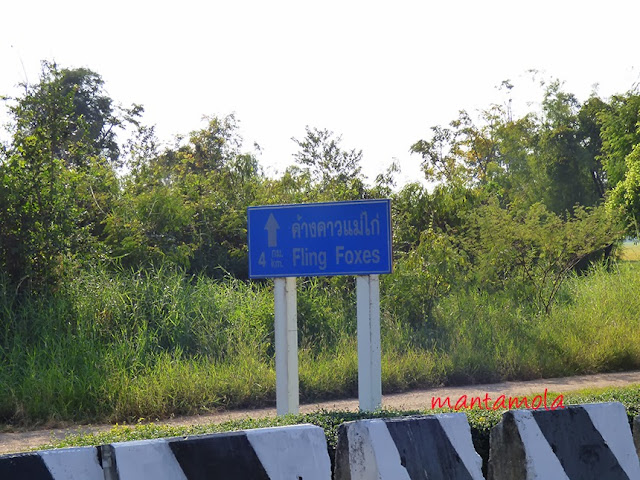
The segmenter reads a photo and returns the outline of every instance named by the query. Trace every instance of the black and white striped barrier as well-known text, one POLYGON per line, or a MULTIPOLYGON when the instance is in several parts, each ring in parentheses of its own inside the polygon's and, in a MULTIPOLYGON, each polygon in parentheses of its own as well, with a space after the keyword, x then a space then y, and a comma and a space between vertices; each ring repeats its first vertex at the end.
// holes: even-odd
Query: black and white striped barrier
POLYGON ((442 479, 477 480, 484 478, 481 471, 482 461, 474 449, 469 425, 465 413, 452 413, 435 415, 388 419, 361 420, 342 424, 339 428, 335 464, 335 480, 395 480, 442 479))
POLYGON ((331 466, 324 431, 319 427, 311 425, 297 425, 284 427, 268 428, 190 437, 117 443, 101 447, 106 480, 190 480, 223 479, 288 480, 331 480, 331 466))
POLYGON ((633 438, 637 454, 640 458, 640 415, 634 418, 633 426, 632 430, 633 438))
POLYGON ((99 461, 98 451, 97 447, 82 447, 34 452, 4 456, 0 457, 0 479, 5 480, 104 480, 103 471, 99 461))
POLYGON ((634 448, 630 427, 624 406, 619 403, 603 403, 571 406, 556 410, 513 410, 505 413, 500 423, 491 431, 488 476, 489 480, 549 480, 640 480, 640 462, 634 448))

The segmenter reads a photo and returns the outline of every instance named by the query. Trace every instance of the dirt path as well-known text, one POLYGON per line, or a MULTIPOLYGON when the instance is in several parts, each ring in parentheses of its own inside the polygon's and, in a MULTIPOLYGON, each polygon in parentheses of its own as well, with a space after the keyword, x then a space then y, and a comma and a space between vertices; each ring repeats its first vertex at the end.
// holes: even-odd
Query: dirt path
MULTIPOLYGON (((545 389, 558 394, 589 388, 602 388, 640 384, 640 371, 577 376, 527 381, 516 381, 493 384, 451 387, 417 390, 400 394, 383 395, 383 406, 387 408, 413 410, 430 409, 432 397, 450 397, 453 402, 462 395, 485 397, 487 393, 494 399, 502 394, 509 396, 524 395, 543 392, 545 389)), ((109 430, 113 425, 77 425, 70 428, 0 433, 0 454, 24 451, 49 443, 54 439, 61 439, 70 434, 95 432, 109 430)), ((154 423, 172 425, 189 425, 217 423, 235 419, 272 417, 276 415, 275 407, 251 410, 231 411, 188 417, 180 417, 154 423)), ((343 410, 358 411, 358 399, 350 399, 301 405, 300 413, 308 413, 320 410, 343 410)))

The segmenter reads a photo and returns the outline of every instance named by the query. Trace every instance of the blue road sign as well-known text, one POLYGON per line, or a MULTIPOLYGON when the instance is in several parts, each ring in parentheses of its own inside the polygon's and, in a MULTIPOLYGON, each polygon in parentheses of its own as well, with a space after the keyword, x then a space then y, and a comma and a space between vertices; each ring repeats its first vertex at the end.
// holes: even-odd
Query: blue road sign
POLYGON ((280 277, 383 274, 392 272, 390 199, 261 206, 248 208, 249 277, 253 278, 280 277))

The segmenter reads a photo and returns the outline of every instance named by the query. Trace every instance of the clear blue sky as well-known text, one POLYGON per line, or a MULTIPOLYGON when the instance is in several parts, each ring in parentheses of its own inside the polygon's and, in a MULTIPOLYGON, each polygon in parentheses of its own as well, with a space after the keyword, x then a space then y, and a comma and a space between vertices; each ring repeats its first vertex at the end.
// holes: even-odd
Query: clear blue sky
POLYGON ((566 82, 566 88, 584 101, 597 83, 602 96, 625 92, 640 79, 640 57, 637 34, 640 4, 637 0, 516 2, 512 0, 460 1, 361 1, 247 0, 158 2, 132 0, 103 2, 34 0, 30 2, 4 2, 0 32, 0 94, 15 94, 18 82, 38 80, 41 60, 54 60, 64 67, 89 67, 103 76, 109 94, 121 104, 140 103, 146 107, 145 121, 156 126, 159 136, 166 141, 202 126, 201 116, 234 113, 240 121, 247 150, 256 142, 262 147, 261 162, 271 174, 284 169, 296 148, 290 137, 303 138, 305 125, 329 129, 343 136, 343 147, 364 150, 364 170, 372 178, 397 158, 403 170, 401 181, 417 179, 419 158, 408 153, 411 143, 428 136, 430 126, 450 122, 462 107, 470 112, 504 100, 496 88, 505 78, 515 83, 516 115, 526 110, 526 100, 535 99, 526 70, 536 69, 566 82))

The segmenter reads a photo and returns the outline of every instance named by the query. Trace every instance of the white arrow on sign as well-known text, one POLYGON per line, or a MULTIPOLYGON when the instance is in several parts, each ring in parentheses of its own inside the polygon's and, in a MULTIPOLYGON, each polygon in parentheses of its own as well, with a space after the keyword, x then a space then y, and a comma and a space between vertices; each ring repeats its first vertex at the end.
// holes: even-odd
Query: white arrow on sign
POLYGON ((264 229, 268 231, 268 247, 277 247, 277 230, 280 228, 273 214, 270 214, 264 229))

